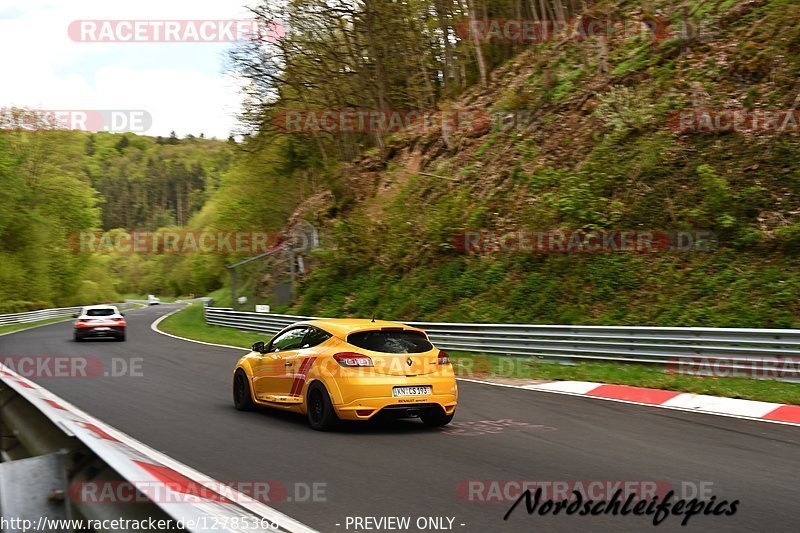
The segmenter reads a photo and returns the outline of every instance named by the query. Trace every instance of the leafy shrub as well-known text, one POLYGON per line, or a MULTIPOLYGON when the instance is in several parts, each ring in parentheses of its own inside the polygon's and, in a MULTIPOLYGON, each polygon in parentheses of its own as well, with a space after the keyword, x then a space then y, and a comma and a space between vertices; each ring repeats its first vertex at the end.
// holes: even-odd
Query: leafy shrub
POLYGON ((18 313, 43 309, 52 308, 53 306, 52 302, 40 301, 26 301, 17 300, 11 301, 0 302, 0 314, 5 314, 18 313))
POLYGON ((776 241, 781 248, 787 252, 796 253, 800 252, 800 223, 794 223, 775 230, 774 234, 776 241))
POLYGON ((599 96, 600 104, 594 113, 604 124, 608 128, 615 132, 641 131, 652 122, 655 110, 651 102, 641 94, 625 86, 614 86, 608 93, 599 96))

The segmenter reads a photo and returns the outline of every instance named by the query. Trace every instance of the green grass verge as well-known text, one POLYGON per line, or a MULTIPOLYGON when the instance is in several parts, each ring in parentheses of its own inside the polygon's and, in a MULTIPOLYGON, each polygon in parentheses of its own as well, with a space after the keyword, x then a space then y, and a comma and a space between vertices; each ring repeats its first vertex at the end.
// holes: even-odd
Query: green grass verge
POLYGON ((197 302, 163 320, 158 327, 163 331, 171 334, 196 340, 218 344, 223 344, 248 348, 256 341, 268 341, 272 336, 264 334, 239 330, 233 328, 207 325, 204 320, 202 303, 197 302))
POLYGON ((725 377, 699 377, 667 372, 657 366, 633 365, 620 365, 609 363, 580 363, 576 365, 563 365, 543 362, 539 359, 510 357, 452 352, 456 373, 462 377, 473 377, 477 379, 490 379, 494 377, 589 381, 662 389, 701 394, 788 404, 800 404, 800 384, 780 381, 725 377))
POLYGON ((71 318, 67 317, 63 317, 59 318, 55 318, 47 319, 39 321, 24 323, 5 325, 0 327, 0 334, 3 334, 11 332, 28 328, 35 326, 64 321, 71 320, 71 318))

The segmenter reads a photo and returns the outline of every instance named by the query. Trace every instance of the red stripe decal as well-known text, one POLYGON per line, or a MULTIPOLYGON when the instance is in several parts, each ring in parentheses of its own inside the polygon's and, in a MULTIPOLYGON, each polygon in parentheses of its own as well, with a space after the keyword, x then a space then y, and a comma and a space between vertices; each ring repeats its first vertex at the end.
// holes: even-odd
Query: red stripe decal
POLYGON ((800 423, 800 406, 790 405, 783 405, 766 414, 762 418, 769 420, 782 421, 787 422, 800 423))
POLYGON ((304 384, 306 379, 306 375, 311 365, 316 358, 317 357, 311 357, 304 360, 300 367, 299 372, 295 376, 290 394, 292 396, 298 396, 302 390, 304 384))
POLYGON ((307 369, 309 359, 303 360, 298 371, 295 376, 290 393, 290 396, 297 396, 301 388, 305 378, 305 373, 307 369))
POLYGON ((678 392, 620 385, 602 385, 588 392, 587 395, 590 396, 630 401, 655 405, 659 405, 683 393, 678 392))

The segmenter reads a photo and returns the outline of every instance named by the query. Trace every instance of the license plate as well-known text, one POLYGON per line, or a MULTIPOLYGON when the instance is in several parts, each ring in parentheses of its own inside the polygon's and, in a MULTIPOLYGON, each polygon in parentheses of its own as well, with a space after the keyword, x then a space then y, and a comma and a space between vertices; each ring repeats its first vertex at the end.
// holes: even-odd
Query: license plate
POLYGON ((396 397, 407 396, 428 395, 432 394, 431 386, 412 386, 408 387, 393 387, 393 396, 396 397))
POLYGON ((96 331, 109 331, 112 329, 109 327, 94 327, 96 328, 92 328, 96 331))

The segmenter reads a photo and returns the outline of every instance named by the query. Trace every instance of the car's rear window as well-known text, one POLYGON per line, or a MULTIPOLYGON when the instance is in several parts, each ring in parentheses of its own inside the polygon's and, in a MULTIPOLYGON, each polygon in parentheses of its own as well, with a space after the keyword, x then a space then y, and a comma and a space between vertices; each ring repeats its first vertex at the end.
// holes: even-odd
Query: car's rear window
POLYGON ((86 315, 92 317, 111 316, 116 314, 114 309, 90 309, 86 311, 86 315))
POLYGON ((387 353, 422 353, 433 349, 432 345, 422 333, 416 331, 402 330, 387 330, 378 330, 364 331, 351 334, 347 337, 347 342, 360 348, 373 351, 387 353))

